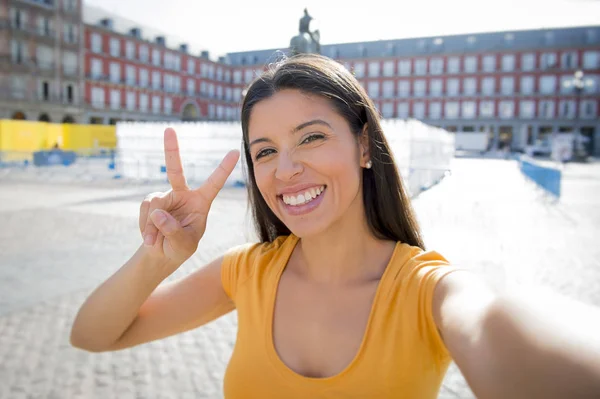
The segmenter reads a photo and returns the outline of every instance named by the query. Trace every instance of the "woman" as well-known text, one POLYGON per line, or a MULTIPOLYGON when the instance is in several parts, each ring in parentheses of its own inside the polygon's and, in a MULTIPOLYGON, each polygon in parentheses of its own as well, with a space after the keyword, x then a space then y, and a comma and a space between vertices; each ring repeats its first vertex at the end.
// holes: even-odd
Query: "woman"
POLYGON ((249 198, 260 242, 237 247, 179 282, 157 286, 195 252, 204 232, 210 206, 236 164, 239 154, 231 151, 208 181, 193 191, 186 184, 174 130, 165 131, 166 170, 173 190, 144 199, 140 213, 140 227, 144 242, 130 260, 87 299, 76 318, 70 339, 74 346, 91 351, 118 350, 193 329, 237 308, 238 314, 238 337, 224 381, 225 398, 307 398, 312 397, 435 398, 450 360, 454 358, 476 395, 486 398, 574 398, 600 394, 600 363, 596 338, 592 334, 585 351, 578 345, 587 333, 562 328, 542 312, 533 317, 522 301, 492 293, 475 275, 452 268, 440 254, 425 249, 418 226, 381 128, 375 108, 355 78, 336 62, 319 56, 300 56, 286 60, 265 73, 250 86, 242 104, 243 147, 247 166, 249 198))

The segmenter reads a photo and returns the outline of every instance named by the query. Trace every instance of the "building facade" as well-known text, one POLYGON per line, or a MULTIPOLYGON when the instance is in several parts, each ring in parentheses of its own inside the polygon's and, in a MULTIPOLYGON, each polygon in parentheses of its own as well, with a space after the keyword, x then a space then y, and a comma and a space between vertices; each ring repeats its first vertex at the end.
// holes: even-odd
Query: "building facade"
MULTIPOLYGON (((488 132, 490 147, 522 150, 525 146, 541 142, 553 135, 578 130, 589 139, 587 146, 589 151, 600 156, 600 26, 588 27, 489 33, 329 45, 322 46, 322 53, 341 62, 354 73, 375 103, 383 118, 413 118, 456 132, 488 132), (584 86, 579 90, 573 84, 575 71, 582 71, 584 86)), ((276 50, 228 53, 230 65, 245 67, 245 71, 253 70, 253 64, 262 65, 272 60, 276 50)))
POLYGON ((79 122, 83 120, 82 94, 82 71, 80 67, 82 59, 82 44, 80 37, 83 30, 81 0, 1 0, 0 5, 0 48, 4 49, 0 57, 0 118, 7 118, 63 122, 79 122))
MULTIPOLYGON (((3 107, 1 116, 58 121, 65 119, 85 123, 105 124, 133 120, 238 120, 243 89, 269 64, 288 52, 286 48, 230 53, 214 61, 206 51, 191 51, 186 44, 121 18, 86 6, 82 13, 80 0, 4 0, 0 9, 2 19, 0 40, 11 52, 0 57, 3 107)), ((589 151, 600 156, 600 26, 487 33, 326 45, 320 47, 323 54, 339 61, 355 74, 384 118, 415 118, 451 131, 489 133, 490 148, 509 148, 519 150, 562 132, 579 131, 588 138, 589 151), (577 71, 584 73, 583 86, 579 90, 572 84, 577 71)))

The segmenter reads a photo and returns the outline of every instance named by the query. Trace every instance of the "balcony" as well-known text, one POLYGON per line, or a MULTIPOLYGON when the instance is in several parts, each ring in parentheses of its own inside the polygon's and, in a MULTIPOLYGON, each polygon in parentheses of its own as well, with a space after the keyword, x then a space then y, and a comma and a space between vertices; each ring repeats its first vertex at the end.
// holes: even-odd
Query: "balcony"
POLYGON ((78 73, 78 68, 76 67, 74 67, 63 65, 63 76, 68 77, 77 77, 78 73))
POLYGON ((9 4, 22 7, 26 6, 29 8, 34 8, 37 10, 45 10, 53 13, 56 7, 57 0, 9 0, 9 4))

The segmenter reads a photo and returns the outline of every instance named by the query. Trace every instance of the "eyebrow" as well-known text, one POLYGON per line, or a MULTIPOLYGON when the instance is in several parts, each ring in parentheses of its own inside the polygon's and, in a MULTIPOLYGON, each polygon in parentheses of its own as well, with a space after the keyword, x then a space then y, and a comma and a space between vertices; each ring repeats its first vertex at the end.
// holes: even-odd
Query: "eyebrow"
MULTIPOLYGON (((314 125, 321 125, 326 126, 331 129, 332 129, 331 125, 327 122, 323 120, 319 119, 316 119, 302 123, 293 129, 291 131, 292 134, 296 133, 301 130, 307 127, 314 125)), ((264 138, 259 138, 252 141, 249 145, 249 147, 252 147, 252 145, 265 142, 273 143, 271 142, 273 141, 268 138, 262 137, 264 138)))

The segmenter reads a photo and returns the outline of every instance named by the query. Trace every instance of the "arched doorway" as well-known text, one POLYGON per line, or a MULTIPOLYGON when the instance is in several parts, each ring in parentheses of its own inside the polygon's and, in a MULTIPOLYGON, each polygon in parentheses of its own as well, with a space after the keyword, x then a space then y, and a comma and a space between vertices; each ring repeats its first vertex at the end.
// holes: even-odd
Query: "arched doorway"
POLYGON ((17 111, 13 113, 12 118, 12 119, 19 120, 26 120, 26 115, 21 111, 17 111))
POLYGON ((185 121, 191 121, 200 119, 200 111, 197 105, 193 103, 188 103, 183 107, 182 118, 185 121))
POLYGON ((38 121, 46 122, 50 122, 51 121, 50 118, 47 113, 43 113, 39 115, 38 121))
POLYGON ((71 123, 69 124, 75 123, 75 122, 74 118, 70 115, 65 115, 63 119, 62 118, 62 123, 71 123))

